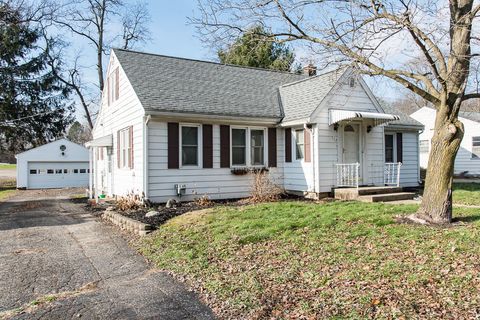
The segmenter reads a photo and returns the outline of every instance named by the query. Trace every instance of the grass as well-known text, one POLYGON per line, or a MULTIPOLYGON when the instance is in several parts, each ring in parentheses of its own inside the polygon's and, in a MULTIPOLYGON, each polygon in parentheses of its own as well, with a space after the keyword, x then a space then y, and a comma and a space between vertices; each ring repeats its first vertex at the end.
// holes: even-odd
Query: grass
POLYGON ((475 205, 480 206, 480 183, 455 183, 453 187, 454 191, 453 192, 453 203, 456 204, 471 205, 475 205))
POLYGON ((375 318, 474 318, 478 312, 480 283, 480 215, 477 208, 455 208, 455 216, 464 222, 450 228, 436 228, 394 223, 395 215, 412 213, 418 208, 414 205, 397 205, 338 202, 321 204, 302 202, 278 202, 237 208, 219 207, 174 218, 154 233, 138 242, 139 250, 159 267, 173 272, 198 291, 221 319, 247 319, 348 318, 352 319, 375 318))
POLYGON ((0 164, 0 170, 5 169, 16 169, 16 164, 0 164))
POLYGON ((15 187, 16 189, 16 180, 14 179, 0 179, 0 202, 8 197, 12 195, 16 192, 15 187))

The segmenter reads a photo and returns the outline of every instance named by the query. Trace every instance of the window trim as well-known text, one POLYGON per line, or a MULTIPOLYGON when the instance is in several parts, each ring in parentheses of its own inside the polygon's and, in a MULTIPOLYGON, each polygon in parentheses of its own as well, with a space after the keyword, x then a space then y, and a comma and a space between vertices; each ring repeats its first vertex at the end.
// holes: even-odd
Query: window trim
POLYGON ((203 165, 202 161, 203 157, 203 152, 202 154, 203 148, 202 129, 202 125, 198 123, 179 123, 179 140, 178 138, 179 144, 179 168, 201 168, 203 165), (183 155, 182 150, 183 146, 182 135, 182 128, 185 127, 196 127, 197 129, 197 164, 195 165, 183 165, 183 155))
POLYGON ((266 156, 266 151, 265 153, 266 145, 266 139, 267 139, 266 135, 266 131, 261 129, 252 128, 251 127, 249 131, 250 133, 249 139, 250 145, 250 149, 249 147, 250 153, 250 165, 253 166, 266 166, 267 161, 266 156), (253 164, 253 160, 252 162, 253 156, 253 149, 254 147, 252 145, 252 131, 259 131, 263 133, 262 137, 263 139, 261 147, 263 150, 263 164, 253 164))
POLYGON ((474 161, 480 160, 480 152, 478 154, 474 153, 474 147, 479 149, 480 150, 480 145, 478 146, 474 146, 474 139, 478 139, 478 141, 475 141, 476 143, 480 143, 480 136, 472 136, 471 139, 471 160, 476 160, 474 161))
POLYGON ((394 163, 398 162, 397 159, 397 151, 396 136, 396 132, 394 133, 385 133, 384 136, 384 162, 387 163, 386 158, 386 141, 385 137, 388 136, 392 136, 392 161, 389 163, 394 163))
POLYGON ((296 162, 304 162, 305 156, 305 128, 292 128, 292 137, 293 141, 292 145, 293 151, 292 151, 294 155, 293 160, 296 162), (297 131, 301 131, 303 135, 304 139, 303 144, 303 157, 301 158, 297 158, 297 137, 296 135, 297 131))
POLYGON ((230 139, 229 143, 230 161, 230 168, 263 168, 267 167, 268 161, 268 140, 267 136, 268 132, 266 127, 254 126, 238 126, 230 125, 230 139), (245 149, 246 147, 245 157, 246 157, 245 161, 245 165, 233 165, 233 159, 232 155, 233 145, 233 136, 232 129, 241 129, 246 130, 246 142, 245 149), (263 160, 264 160, 262 165, 253 165, 251 159, 252 154, 251 151, 251 130, 259 130, 263 131, 263 160))
MULTIPOLYGON (((132 170, 133 168, 129 166, 129 160, 128 160, 132 153, 131 150, 134 147, 131 145, 130 132, 130 127, 132 127, 132 135, 133 133, 133 126, 129 126, 118 130, 119 134, 119 141, 116 142, 119 144, 119 151, 120 153, 118 167, 121 170, 132 170), (130 148, 121 148, 124 147, 122 144, 123 135, 126 134, 126 139, 128 144, 130 148), (126 156, 123 160, 123 150, 126 150, 126 156)), ((134 159, 131 159, 131 163, 133 164, 134 159)))

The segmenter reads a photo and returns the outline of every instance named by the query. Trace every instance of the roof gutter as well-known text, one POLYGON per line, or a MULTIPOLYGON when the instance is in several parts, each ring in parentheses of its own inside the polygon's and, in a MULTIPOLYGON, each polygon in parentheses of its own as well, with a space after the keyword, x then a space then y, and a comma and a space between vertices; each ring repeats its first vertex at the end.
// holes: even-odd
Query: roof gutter
POLYGON ((166 121, 171 120, 178 121, 178 118, 180 118, 184 121, 194 121, 203 122, 211 124, 224 123, 226 122, 238 124, 252 124, 277 125, 281 120, 281 118, 259 117, 236 116, 216 115, 203 114, 171 112, 155 111, 146 111, 146 115, 151 115, 154 119, 159 118, 166 121))

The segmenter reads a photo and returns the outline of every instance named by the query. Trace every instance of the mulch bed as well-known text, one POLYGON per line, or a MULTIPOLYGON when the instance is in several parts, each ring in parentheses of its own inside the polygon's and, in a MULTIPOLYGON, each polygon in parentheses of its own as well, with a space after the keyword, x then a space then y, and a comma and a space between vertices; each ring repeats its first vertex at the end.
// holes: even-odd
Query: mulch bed
MULTIPOLYGON (((133 210, 128 210, 124 211, 120 210, 116 210, 116 212, 122 215, 150 225, 156 228, 175 217, 190 212, 210 208, 221 205, 222 206, 241 206, 251 204, 248 199, 229 199, 225 200, 218 200, 210 201, 207 205, 202 205, 195 201, 178 203, 176 207, 166 209, 165 204, 156 204, 149 208, 141 208, 133 210), (153 210, 158 211, 158 215, 151 217, 145 217, 146 213, 153 210)), ((85 209, 89 211, 93 215, 98 217, 102 215, 107 207, 114 206, 116 205, 113 201, 95 205, 85 204, 85 209)), ((302 197, 291 195, 284 195, 277 201, 289 201, 293 200, 306 201, 312 201, 302 197)), ((78 203, 85 203, 86 198, 81 198, 77 199, 69 199, 73 202, 78 203)), ((325 202, 325 199, 320 201, 325 202)))
POLYGON ((149 210, 145 209, 122 211, 118 211, 118 213, 141 222, 149 224, 153 226, 158 226, 164 224, 168 220, 175 217, 191 211, 199 210, 211 207, 214 205, 204 206, 200 206, 193 202, 188 202, 186 203, 182 203, 181 205, 174 208, 167 208, 163 206, 149 210), (158 213, 160 214, 152 217, 145 217, 146 212, 153 210, 160 212, 158 213))

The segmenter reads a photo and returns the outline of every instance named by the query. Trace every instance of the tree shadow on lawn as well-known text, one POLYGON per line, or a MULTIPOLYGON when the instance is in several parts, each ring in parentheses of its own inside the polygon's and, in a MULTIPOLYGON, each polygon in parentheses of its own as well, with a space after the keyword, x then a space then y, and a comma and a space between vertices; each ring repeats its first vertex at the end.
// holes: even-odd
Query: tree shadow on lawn
POLYGON ((454 216, 452 220, 452 223, 473 223, 479 221, 480 221, 480 214, 476 215, 472 215, 456 217, 454 216))

